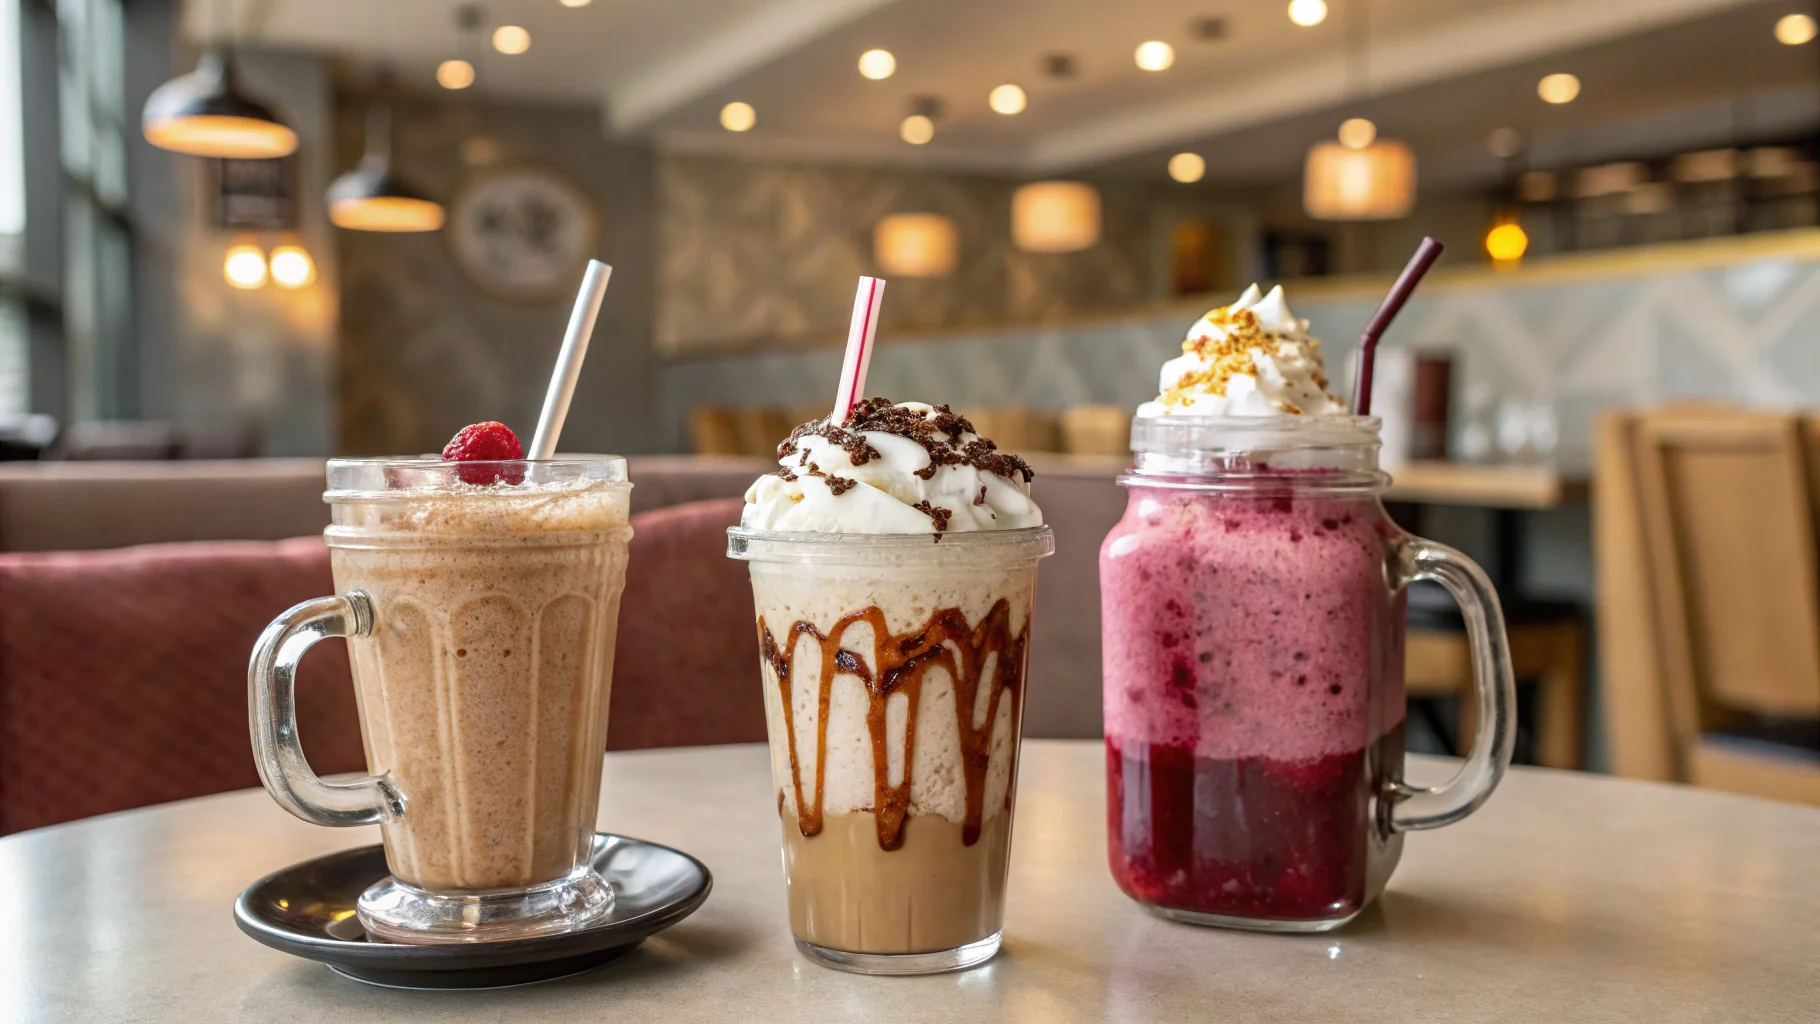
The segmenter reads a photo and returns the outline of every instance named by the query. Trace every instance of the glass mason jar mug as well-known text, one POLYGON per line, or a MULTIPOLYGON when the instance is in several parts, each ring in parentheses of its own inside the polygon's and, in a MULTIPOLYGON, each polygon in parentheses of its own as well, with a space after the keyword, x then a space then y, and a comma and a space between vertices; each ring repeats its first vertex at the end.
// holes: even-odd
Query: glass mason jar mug
POLYGON ((1391 522, 1378 499, 1389 479, 1378 467, 1378 420, 1361 417, 1169 417, 1141 417, 1132 426, 1136 466, 1119 480, 1130 491, 1127 509, 1100 552, 1110 863, 1115 880, 1129 896, 1172 918, 1197 923, 1276 931, 1326 931, 1352 919, 1382 891, 1400 856, 1403 832, 1457 822, 1485 801, 1509 764, 1514 736, 1514 685, 1498 598, 1480 567, 1449 547, 1412 537, 1391 522), (1418 579, 1439 582, 1462 605, 1474 668, 1479 723, 1473 747, 1456 778, 1433 790, 1404 783, 1404 587, 1418 579))

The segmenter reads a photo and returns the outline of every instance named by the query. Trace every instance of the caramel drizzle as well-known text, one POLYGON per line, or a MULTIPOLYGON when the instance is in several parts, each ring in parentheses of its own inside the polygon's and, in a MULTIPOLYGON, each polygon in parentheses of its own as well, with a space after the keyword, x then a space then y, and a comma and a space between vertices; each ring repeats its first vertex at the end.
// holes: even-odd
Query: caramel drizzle
POLYGON ((787 644, 781 650, 762 616, 758 623, 762 653, 778 678, 799 829, 807 837, 822 831, 828 726, 833 680, 839 672, 859 676, 868 694, 867 724, 872 746, 874 774, 874 811, 881 850, 900 849, 910 800, 915 736, 924 679, 929 667, 942 666, 952 680, 966 798, 963 842, 970 847, 980 835, 992 733, 1001 699, 1016 700, 1022 689, 1028 628, 1013 638, 1009 630, 1009 602, 1000 598, 976 628, 971 628, 957 607, 936 611, 920 630, 899 637, 888 634, 883 612, 875 606, 840 618, 826 636, 810 622, 796 621, 786 633, 787 644), (793 700, 791 664, 799 635, 813 636, 821 649, 813 800, 804 800, 793 700), (891 695, 902 691, 908 701, 904 737, 904 779, 899 785, 890 786, 886 706, 891 695), (864 659, 841 645, 847 629, 863 621, 872 627, 876 679, 864 659), (972 725, 980 685, 989 687, 985 717, 979 729, 972 725), (980 678, 988 656, 998 653, 991 679, 980 678))

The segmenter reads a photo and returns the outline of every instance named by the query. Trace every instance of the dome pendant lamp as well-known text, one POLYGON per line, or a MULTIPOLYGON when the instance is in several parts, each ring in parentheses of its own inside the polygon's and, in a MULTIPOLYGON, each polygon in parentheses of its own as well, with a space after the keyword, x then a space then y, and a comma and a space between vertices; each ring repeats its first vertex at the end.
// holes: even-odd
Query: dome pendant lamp
POLYGON ((270 109, 241 92, 230 52, 212 50, 200 59, 195 70, 165 82, 149 95, 142 112, 142 130, 147 141, 161 149, 193 156, 241 159, 267 159, 287 156, 298 148, 298 134, 280 120, 270 109))
POLYGON ((326 192, 330 222, 343 229, 384 232, 423 232, 439 230, 444 224, 447 215, 443 206, 406 184, 392 173, 389 165, 391 125, 391 110, 382 103, 377 103, 368 111, 365 153, 357 166, 334 180, 326 192))

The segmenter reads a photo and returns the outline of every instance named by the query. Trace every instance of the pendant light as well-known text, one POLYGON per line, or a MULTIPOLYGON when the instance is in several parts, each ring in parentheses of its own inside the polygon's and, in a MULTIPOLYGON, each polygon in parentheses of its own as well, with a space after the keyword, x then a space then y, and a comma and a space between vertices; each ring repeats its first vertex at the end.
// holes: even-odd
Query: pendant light
MULTIPOLYGON (((1374 124, 1365 118, 1354 116, 1341 123, 1337 140, 1318 143, 1309 150, 1304 167, 1304 209, 1314 219, 1337 221, 1397 219, 1406 216, 1413 210, 1416 192, 1416 162, 1412 149, 1402 141, 1379 138, 1374 124)), ((1349 19, 1353 28, 1348 44, 1349 94, 1355 98, 1366 90, 1365 0, 1349 0, 1349 19)))
POLYGON ((383 232, 425 232, 441 229, 447 216, 443 207, 400 180, 390 169, 391 110, 382 102, 376 101, 367 114, 365 153, 357 166, 339 177, 329 186, 326 196, 330 221, 343 229, 383 232))
POLYGON ((204 54, 192 72, 169 80, 151 93, 142 111, 142 130, 147 141, 162 149, 193 156, 242 159, 283 158, 298 149, 297 132, 282 123, 270 109, 241 92, 230 53, 224 49, 204 54))
MULTIPOLYGON (((267 159, 288 156, 298 148, 299 136, 267 107, 241 91, 232 56, 232 26, 230 22, 228 43, 203 53, 194 70, 163 83, 149 95, 142 110, 142 131, 148 142, 162 149, 193 156, 240 159, 267 159)), ((219 2, 214 6, 217 25, 225 14, 231 18, 231 8, 219 2)))

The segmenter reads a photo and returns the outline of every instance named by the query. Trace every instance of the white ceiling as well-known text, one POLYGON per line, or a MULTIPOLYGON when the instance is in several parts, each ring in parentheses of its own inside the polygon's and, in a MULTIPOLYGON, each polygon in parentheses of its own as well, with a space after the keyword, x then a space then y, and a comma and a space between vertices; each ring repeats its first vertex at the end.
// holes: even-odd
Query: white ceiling
MULTIPOLYGON (((479 42, 480 91, 495 95, 600 102, 614 131, 644 134, 675 150, 936 165, 1036 174, 1109 165, 1219 138, 1249 139, 1260 148, 1259 170, 1307 147, 1307 134, 1359 85, 1344 55, 1354 0, 1332 0, 1329 20, 1308 30, 1289 23, 1284 0, 599 0, 579 9, 552 0, 496 0, 484 5, 485 37, 497 24, 523 24, 534 40, 528 54, 508 58, 479 42), (918 148, 899 141, 896 127, 916 95, 939 96, 947 105, 934 142, 918 148), (1137 43, 1154 37, 1177 47, 1176 67, 1158 75, 1137 70, 1131 56, 1137 43), (877 46, 894 52, 899 71, 884 82, 865 81, 854 68, 859 52, 877 46), (1009 119, 986 109, 986 93, 1005 81, 1025 87, 1029 109, 1009 119), (720 130, 717 111, 734 98, 756 106, 759 126, 744 135, 720 130), (1042 76, 1040 59, 1053 51, 1074 54, 1080 74, 1064 82, 1042 76), (1194 18, 1223 16, 1226 38, 1202 42, 1190 31, 1194 18)), ((1561 111, 1541 105, 1532 92, 1534 70, 1566 59, 1588 86, 1565 120, 1583 122, 1597 114, 1634 117, 1735 92, 1812 80, 1813 46, 1791 51, 1769 39, 1778 5, 1758 0, 1370 0, 1368 91, 1394 94, 1381 101, 1386 130, 1480 143, 1487 125, 1535 120, 1539 137, 1561 111), (1688 29, 1671 49, 1651 41, 1722 14, 1739 38, 1701 54, 1701 32, 1688 29)), ((313 49, 389 65, 408 81, 431 82, 436 62, 459 53, 453 0, 231 0, 257 45, 313 49)), ((216 3, 191 0, 185 21, 192 39, 222 35, 207 16, 216 3)))

